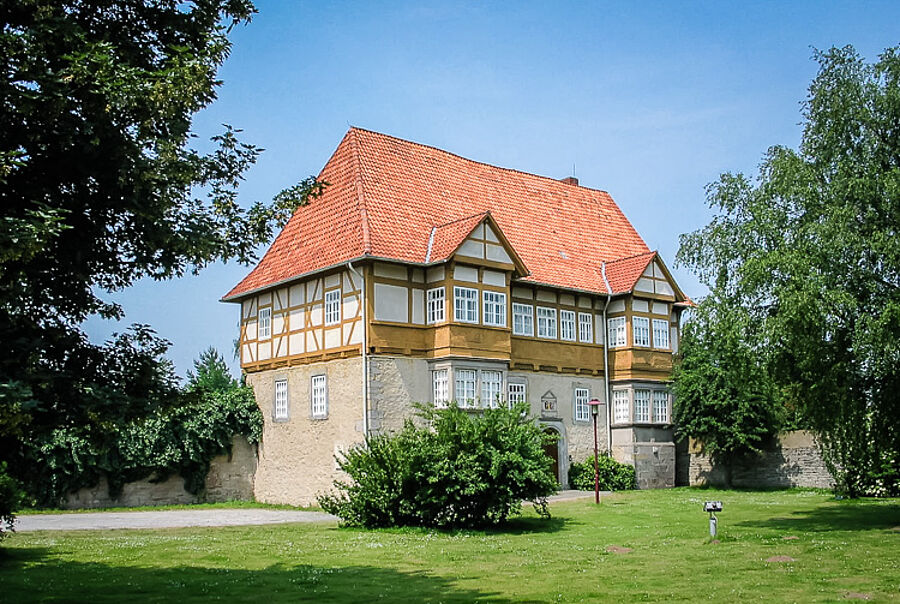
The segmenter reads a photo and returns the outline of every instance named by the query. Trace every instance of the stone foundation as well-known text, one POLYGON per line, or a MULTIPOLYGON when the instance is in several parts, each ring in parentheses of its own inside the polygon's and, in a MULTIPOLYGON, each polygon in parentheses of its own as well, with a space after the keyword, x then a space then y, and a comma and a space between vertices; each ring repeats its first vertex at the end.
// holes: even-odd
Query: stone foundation
POLYGON ((110 498, 107 481, 104 476, 94 487, 84 488, 68 495, 63 505, 63 509, 74 509, 171 505, 253 499, 254 476, 256 471, 257 459, 256 447, 241 436, 235 436, 231 455, 221 455, 212 459, 206 483, 206 492, 196 496, 184 490, 184 479, 178 475, 173 475, 160 482, 153 482, 152 478, 125 484, 119 498, 110 498))
MULTIPOLYGON (((827 469, 812 435, 804 430, 782 433, 765 453, 748 462, 736 465, 732 470, 732 486, 750 488, 777 488, 800 487, 832 488, 834 481, 827 469)), ((695 486, 707 484, 719 486, 726 484, 726 474, 722 467, 712 464, 708 456, 702 453, 698 443, 692 442, 680 445, 678 455, 678 484, 695 486)))

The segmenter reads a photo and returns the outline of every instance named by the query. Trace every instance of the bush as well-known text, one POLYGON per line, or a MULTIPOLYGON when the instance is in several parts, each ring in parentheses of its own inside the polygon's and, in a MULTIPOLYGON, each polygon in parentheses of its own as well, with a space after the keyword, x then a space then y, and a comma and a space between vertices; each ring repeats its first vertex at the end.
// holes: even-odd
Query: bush
MULTIPOLYGON (((635 468, 629 465, 618 462, 607 454, 601 454, 598 459, 599 489, 606 491, 630 490, 636 488, 636 477, 635 468)), ((569 471, 569 483, 572 489, 594 491, 594 458, 592 456, 580 463, 571 463, 569 471)))
POLYGON ((235 386, 225 390, 199 390, 182 394, 176 405, 160 408, 145 418, 113 425, 103 435, 89 426, 70 426, 54 430, 48 436, 33 440, 29 448, 31 473, 19 477, 23 487, 38 505, 52 507, 60 504, 68 492, 95 485, 101 476, 107 476, 110 496, 117 497, 126 483, 154 476, 161 481, 174 473, 184 477, 186 491, 196 495, 203 493, 210 462, 216 455, 230 452, 234 434, 244 435, 251 443, 259 441, 263 420, 250 386, 235 386))
POLYGON ((375 435, 367 438, 365 445, 352 448, 338 463, 351 479, 349 483, 335 481, 337 493, 321 496, 317 499, 324 510, 341 518, 343 525, 368 527, 413 526, 456 528, 496 525, 521 512, 521 501, 532 501, 542 516, 547 517, 546 497, 557 490, 549 459, 544 453, 543 445, 548 438, 531 419, 524 417, 525 407, 519 406, 509 409, 488 409, 478 413, 465 412, 454 406, 440 410, 419 406, 419 415, 429 423, 429 427, 417 427, 409 419, 401 432, 391 435, 375 435))
POLYGON ((0 544, 12 529, 15 518, 14 512, 18 509, 22 499, 21 494, 15 481, 7 473, 7 468, 5 463, 0 463, 0 544))

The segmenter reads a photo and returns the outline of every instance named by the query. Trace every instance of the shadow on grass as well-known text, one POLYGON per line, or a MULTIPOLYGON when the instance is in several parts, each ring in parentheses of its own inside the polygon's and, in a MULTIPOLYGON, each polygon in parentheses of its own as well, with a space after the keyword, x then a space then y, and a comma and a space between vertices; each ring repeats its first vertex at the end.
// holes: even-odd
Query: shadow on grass
POLYGON ((736 524, 741 526, 769 528, 788 531, 803 531, 807 532, 884 530, 900 526, 900 504, 868 504, 863 501, 831 506, 823 506, 807 510, 795 511, 788 517, 775 517, 762 520, 748 520, 736 524))
POLYGON ((412 526, 369 528, 350 526, 339 526, 329 530, 367 532, 376 531, 403 534, 407 533, 418 534, 436 533, 449 535, 464 534, 507 535, 539 534, 559 532, 570 525, 576 525, 580 523, 570 518, 554 516, 548 519, 515 517, 501 525, 484 527, 462 528, 443 528, 412 526))
POLYGON ((189 566, 153 567, 67 561, 43 548, 20 548, 6 551, 0 559, 0 582, 4 602, 27 602, 48 600, 98 603, 137 600, 144 602, 198 602, 217 599, 233 602, 358 602, 369 600, 389 602, 512 602, 503 594, 459 587, 450 579, 425 572, 407 572, 371 566, 320 567, 306 564, 290 565, 277 564, 257 569, 189 566))

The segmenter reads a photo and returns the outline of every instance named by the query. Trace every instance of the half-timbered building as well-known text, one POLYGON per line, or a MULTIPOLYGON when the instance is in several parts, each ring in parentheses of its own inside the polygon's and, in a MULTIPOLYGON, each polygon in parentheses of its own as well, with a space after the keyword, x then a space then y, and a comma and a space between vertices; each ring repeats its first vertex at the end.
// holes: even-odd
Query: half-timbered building
POLYGON ((558 180, 476 162, 431 147, 351 127, 318 177, 328 183, 323 195, 298 209, 257 266, 222 299, 241 305, 240 362, 265 417, 255 488, 259 501, 308 504, 337 477, 336 456, 371 433, 398 429, 419 402, 439 406, 453 403, 472 410, 524 400, 544 427, 560 436, 550 451, 561 486, 566 484, 569 462, 585 460, 594 450, 590 399, 600 400, 599 446, 636 467, 641 488, 674 485, 675 461, 668 382, 678 345, 680 311, 689 303, 658 254, 650 250, 607 192, 580 186, 574 178, 558 180))

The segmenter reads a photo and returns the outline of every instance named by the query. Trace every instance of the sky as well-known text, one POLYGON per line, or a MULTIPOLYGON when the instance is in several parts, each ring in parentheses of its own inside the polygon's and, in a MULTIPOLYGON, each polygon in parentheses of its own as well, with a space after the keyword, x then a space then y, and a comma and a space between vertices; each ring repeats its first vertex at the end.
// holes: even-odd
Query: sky
MULTIPOLYGON (((257 0, 258 15, 232 32, 233 52, 220 70, 219 99, 195 117, 195 132, 203 139, 222 131, 222 123, 242 129, 241 138, 266 150, 246 176, 239 195, 243 203, 268 199, 303 178, 318 173, 351 125, 430 145, 478 161, 555 178, 576 175, 582 185, 609 192, 651 249, 658 250, 685 292, 696 299, 707 291, 688 270, 674 264, 681 234, 700 229, 712 218, 704 188, 726 171, 755 175, 766 149, 774 145, 797 147, 801 136, 801 104, 817 68, 813 50, 851 44, 871 62, 884 48, 900 43, 900 2, 509 2, 316 2, 257 0)), ((239 306, 218 301, 252 268, 232 263, 209 266, 198 275, 170 281, 141 281, 125 291, 101 294, 125 307, 125 318, 118 322, 91 318, 83 327, 97 343, 135 323, 147 323, 172 344, 168 354, 182 377, 202 350, 212 345, 223 353, 237 375, 232 343, 238 334, 239 306)))

